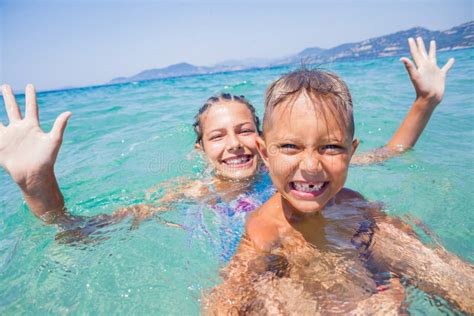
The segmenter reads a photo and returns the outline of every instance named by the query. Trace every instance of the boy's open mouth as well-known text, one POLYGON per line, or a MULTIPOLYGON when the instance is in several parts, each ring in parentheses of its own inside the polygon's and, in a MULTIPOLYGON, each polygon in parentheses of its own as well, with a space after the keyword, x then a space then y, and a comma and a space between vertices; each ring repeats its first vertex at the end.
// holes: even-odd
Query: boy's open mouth
POLYGON ((291 191, 294 195, 295 195, 302 198, 313 198, 322 194, 328 185, 329 182, 311 182, 297 181, 293 181, 289 183, 291 191))
POLYGON ((239 156, 223 159, 222 162, 227 166, 231 168, 243 168, 248 166, 252 164, 253 159, 254 155, 239 155, 239 156))

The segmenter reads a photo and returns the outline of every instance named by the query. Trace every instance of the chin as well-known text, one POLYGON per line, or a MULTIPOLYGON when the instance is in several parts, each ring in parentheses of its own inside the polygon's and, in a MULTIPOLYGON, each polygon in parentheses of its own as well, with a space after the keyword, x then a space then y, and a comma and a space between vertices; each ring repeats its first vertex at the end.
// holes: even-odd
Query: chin
POLYGON ((225 178, 236 180, 241 180, 245 179, 250 178, 256 175, 256 170, 249 170, 249 171, 229 172, 224 172, 220 173, 221 176, 225 178))
POLYGON ((302 203, 292 203, 290 202, 295 210, 300 213, 307 214, 315 214, 321 212, 325 205, 322 205, 318 203, 310 203, 306 202, 302 203))
POLYGON ((288 195, 283 198, 285 199, 288 205, 293 212, 298 213, 310 215, 311 214, 316 214, 322 211, 327 203, 327 201, 305 200, 296 199, 290 195, 289 197, 288 195))

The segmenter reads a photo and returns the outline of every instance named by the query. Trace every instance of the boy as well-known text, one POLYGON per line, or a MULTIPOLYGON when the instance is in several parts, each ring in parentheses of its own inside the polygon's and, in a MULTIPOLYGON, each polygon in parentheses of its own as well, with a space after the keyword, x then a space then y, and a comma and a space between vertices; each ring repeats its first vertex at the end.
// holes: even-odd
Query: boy
POLYGON ((337 75, 324 71, 301 69, 284 76, 269 86, 266 95, 262 137, 257 140, 258 149, 278 192, 248 218, 244 237, 235 256, 225 271, 223 284, 214 289, 205 307, 210 313, 266 313, 270 314, 363 313, 374 314, 399 313, 404 296, 399 279, 413 283, 422 290, 441 296, 460 309, 469 313, 474 313, 474 268, 441 248, 431 249, 424 246, 407 226, 386 216, 374 205, 368 204, 360 194, 344 187, 350 162, 359 142, 354 136, 354 125, 351 96, 345 84, 337 75))

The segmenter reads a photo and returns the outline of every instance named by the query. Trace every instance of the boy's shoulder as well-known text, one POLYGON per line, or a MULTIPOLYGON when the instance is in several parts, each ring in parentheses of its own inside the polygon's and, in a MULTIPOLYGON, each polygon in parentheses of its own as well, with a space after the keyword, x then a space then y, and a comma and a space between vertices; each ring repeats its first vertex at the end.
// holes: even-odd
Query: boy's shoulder
POLYGON ((248 216, 245 227, 247 236, 252 243, 254 247, 261 251, 269 251, 279 242, 279 221, 271 214, 274 214, 278 204, 273 196, 259 208, 248 216))
POLYGON ((365 201, 365 200, 364 196, 360 193, 358 192, 344 187, 336 194, 335 198, 335 202, 338 204, 343 203, 347 201, 352 201, 356 200, 365 201))

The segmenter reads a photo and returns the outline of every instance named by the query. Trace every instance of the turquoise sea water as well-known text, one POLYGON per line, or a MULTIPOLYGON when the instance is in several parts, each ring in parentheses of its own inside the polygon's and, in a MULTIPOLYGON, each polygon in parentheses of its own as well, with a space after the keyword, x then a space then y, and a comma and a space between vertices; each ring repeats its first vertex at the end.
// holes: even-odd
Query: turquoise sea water
MULTIPOLYGON (((176 211, 162 216, 179 223, 193 223, 192 214, 202 214, 201 222, 207 225, 206 233, 201 229, 185 231, 160 224, 156 219, 144 222, 138 229, 130 230, 130 220, 100 230, 101 242, 64 244, 55 240, 57 227, 46 225, 29 213, 19 191, 5 172, 0 169, 0 314, 110 314, 150 314, 198 314, 201 292, 218 282, 218 271, 222 265, 216 245, 219 221, 212 210, 191 201, 184 201, 176 206, 176 211)), ((49 130, 56 115, 65 110, 73 112, 56 167, 56 172, 70 213, 89 216, 112 212, 119 207, 143 202, 146 189, 178 176, 197 177, 203 172, 204 163, 193 151, 194 136, 191 124, 198 108, 211 95, 222 92, 245 95, 262 115, 263 93, 267 85, 289 68, 279 68, 198 76, 40 93, 38 98, 43 129, 49 130)), ((458 61, 449 74, 445 97, 415 149, 400 157, 379 165, 364 167, 352 167, 346 186, 362 193, 369 199, 384 201, 387 212, 394 216, 411 215, 421 220, 437 237, 446 248, 470 262, 474 262, 473 165, 474 151, 474 49, 439 54, 440 63, 453 56, 458 61)), ((324 66, 338 73, 347 81, 354 98, 357 137, 361 139, 360 152, 383 145, 393 133, 414 99, 414 93, 403 66, 396 58, 329 64, 324 66)), ((443 314, 452 312, 415 290, 410 311, 414 314, 443 314)), ((270 187, 267 178, 259 186, 260 190, 270 187)), ((1 106, 0 120, 6 124, 6 115, 1 106)))

